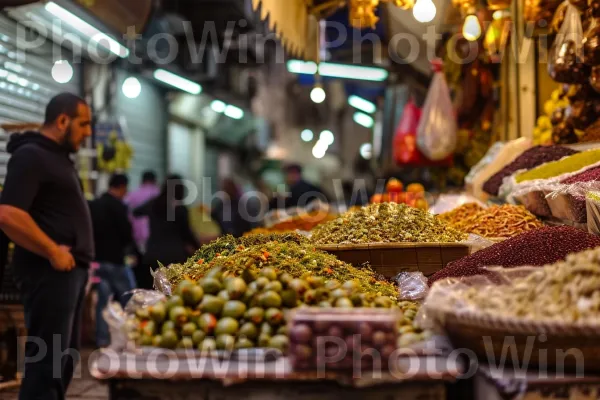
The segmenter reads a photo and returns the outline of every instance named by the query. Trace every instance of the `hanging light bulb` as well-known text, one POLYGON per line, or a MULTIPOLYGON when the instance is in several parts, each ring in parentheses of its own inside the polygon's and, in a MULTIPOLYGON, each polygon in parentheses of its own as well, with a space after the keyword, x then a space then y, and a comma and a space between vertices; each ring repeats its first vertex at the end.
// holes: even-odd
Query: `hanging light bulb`
POLYGON ((471 14, 466 17, 463 26, 462 31, 464 38, 470 41, 475 41, 481 36, 482 30, 479 20, 476 15, 471 14))
POLYGON ((417 1, 413 8, 413 15, 415 19, 419 22, 424 23, 431 22, 435 18, 436 14, 436 7, 432 0, 417 0, 417 1))
POLYGON ((314 103, 319 104, 324 102, 326 98, 326 94, 325 90, 320 86, 322 85, 317 84, 312 90, 310 94, 311 99, 314 103))

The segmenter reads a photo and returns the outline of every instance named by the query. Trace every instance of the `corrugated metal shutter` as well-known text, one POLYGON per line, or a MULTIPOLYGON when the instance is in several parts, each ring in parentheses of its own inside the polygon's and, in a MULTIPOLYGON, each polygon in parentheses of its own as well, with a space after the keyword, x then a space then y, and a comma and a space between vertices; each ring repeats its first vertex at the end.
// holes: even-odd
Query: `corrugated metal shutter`
POLYGON ((118 71, 117 76, 119 87, 115 109, 118 114, 120 121, 124 122, 123 126, 126 137, 132 146, 135 153, 132 163, 132 167, 128 173, 131 182, 130 187, 138 187, 143 171, 150 169, 155 171, 160 179, 164 178, 166 170, 167 135, 168 105, 163 93, 155 84, 142 77, 138 76, 142 88, 141 94, 135 99, 127 98, 120 89, 124 80, 130 75, 123 71, 118 71))
MULTIPOLYGON (((55 95, 62 92, 70 92, 81 95, 81 64, 72 64, 74 71, 74 75, 71 81, 65 84, 58 83, 51 77, 51 72, 55 59, 65 59, 71 62, 73 58, 71 52, 47 41, 42 46, 26 51, 24 59, 17 59, 17 23, 5 16, 0 14, 0 124, 9 123, 39 123, 43 122, 46 104, 55 95)), ((6 144, 8 140, 8 134, 0 130, 0 182, 4 181, 9 156, 6 152, 6 144)))

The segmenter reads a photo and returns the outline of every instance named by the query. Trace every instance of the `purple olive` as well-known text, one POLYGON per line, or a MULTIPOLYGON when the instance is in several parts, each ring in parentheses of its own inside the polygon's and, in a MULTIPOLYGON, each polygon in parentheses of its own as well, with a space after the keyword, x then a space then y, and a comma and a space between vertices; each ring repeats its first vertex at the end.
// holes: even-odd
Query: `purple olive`
POLYGON ((294 341, 300 343, 309 343, 313 335, 312 331, 308 325, 304 324, 299 324, 292 327, 290 334, 290 338, 294 341))
POLYGON ((377 331, 373 333, 373 336, 372 341, 375 346, 379 348, 385 345, 386 343, 386 334, 381 331, 377 331))

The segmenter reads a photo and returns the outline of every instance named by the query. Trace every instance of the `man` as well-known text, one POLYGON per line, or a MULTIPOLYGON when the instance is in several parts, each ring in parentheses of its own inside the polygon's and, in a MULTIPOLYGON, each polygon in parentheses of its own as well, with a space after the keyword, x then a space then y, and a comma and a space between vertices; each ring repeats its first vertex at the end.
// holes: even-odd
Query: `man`
POLYGON ((78 151, 84 141, 91 136, 91 110, 84 100, 72 94, 62 93, 51 99, 46 109, 44 123, 39 132, 29 132, 12 136, 6 148, 11 155, 4 188, 0 201, 0 227, 16 246, 13 257, 14 269, 24 305, 26 326, 30 338, 26 344, 25 374, 20 393, 20 399, 63 399, 79 356, 66 349, 78 350, 82 307, 88 275, 88 268, 94 252, 91 220, 88 207, 70 154, 78 151))
MULTIPOLYGON (((142 184, 138 189, 128 195, 125 201, 131 212, 159 195, 160 189, 157 185, 157 178, 155 173, 151 171, 145 171, 142 176, 142 184)), ((141 253, 145 253, 146 243, 149 237, 149 222, 147 217, 143 217, 135 218, 131 216, 133 227, 133 236, 138 249, 141 253)))
MULTIPOLYGON (((285 180, 288 187, 289 193, 288 197, 285 200, 285 208, 296 207, 304 207, 314 200, 318 199, 327 202, 327 198, 321 188, 318 187, 304 180, 302 176, 302 167, 296 164, 292 164, 284 167, 285 180)), ((276 207, 280 206, 279 201, 276 207)))
POLYGON ((119 173, 111 177, 108 191, 90 204, 93 226, 96 254, 95 260, 100 264, 96 274, 101 280, 98 286, 98 300, 96 314, 96 342, 98 347, 107 347, 110 343, 110 338, 108 326, 101 313, 107 305, 111 295, 124 306, 127 300, 125 293, 133 289, 125 262, 126 249, 133 243, 132 229, 129 219, 127 207, 123 201, 127 193, 128 185, 128 177, 119 173))

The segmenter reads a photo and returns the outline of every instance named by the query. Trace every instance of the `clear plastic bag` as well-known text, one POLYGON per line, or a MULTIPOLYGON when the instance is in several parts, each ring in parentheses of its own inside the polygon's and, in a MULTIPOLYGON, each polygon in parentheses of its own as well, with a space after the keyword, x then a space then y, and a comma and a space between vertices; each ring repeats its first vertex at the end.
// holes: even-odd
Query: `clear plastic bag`
POLYGON ((458 194, 443 194, 438 197, 435 203, 428 211, 432 214, 442 214, 450 211, 465 204, 470 203, 476 203, 485 208, 488 206, 471 195, 464 193, 458 194))
POLYGON ((600 192, 597 191, 587 192, 585 199, 586 203, 587 221, 588 233, 600 236, 600 192))
POLYGON ((417 145, 420 151, 429 159, 435 161, 441 160, 451 155, 455 150, 457 143, 457 126, 456 115, 450 95, 449 89, 441 67, 441 63, 434 63, 433 66, 435 72, 428 93, 423 110, 421 118, 417 131, 417 145))
POLYGON ((490 147, 485 155, 469 172, 465 178, 465 184, 468 185, 472 184, 476 176, 490 164, 494 161, 501 151, 507 144, 503 142, 496 142, 490 147))
POLYGON ((588 82, 589 74, 589 67, 584 64, 583 38, 584 38, 580 12, 576 7, 569 3, 566 7, 566 12, 564 20, 562 24, 550 51, 550 56, 548 64, 548 71, 551 77, 557 82, 573 84, 588 82))
POLYGON ((399 291, 399 299, 413 301, 421 300, 425 298, 429 290, 428 281, 422 272, 402 272, 397 275, 394 278, 398 285, 399 291))

